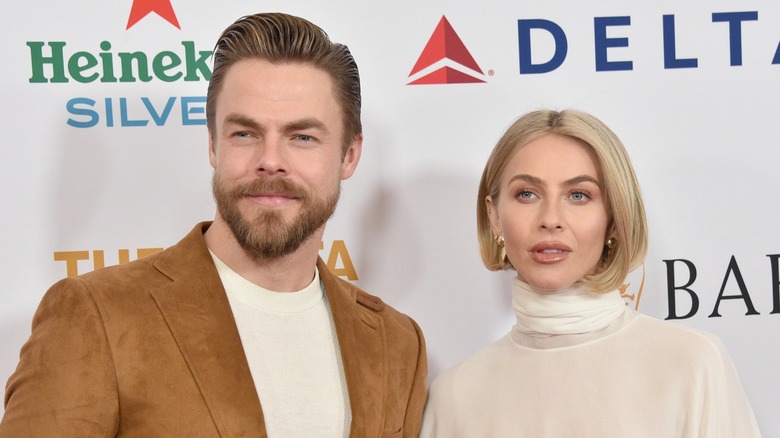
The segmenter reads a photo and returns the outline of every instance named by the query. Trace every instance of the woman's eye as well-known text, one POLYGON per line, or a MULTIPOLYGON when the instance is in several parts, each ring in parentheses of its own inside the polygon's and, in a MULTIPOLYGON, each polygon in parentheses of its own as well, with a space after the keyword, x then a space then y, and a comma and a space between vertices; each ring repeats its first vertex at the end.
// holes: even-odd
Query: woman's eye
POLYGON ((575 192, 570 195, 571 199, 578 202, 583 201, 590 199, 588 195, 586 193, 582 192, 575 192))
POLYGON ((518 199, 523 200, 529 200, 534 198, 535 196, 533 192, 529 191, 519 191, 516 196, 518 199))

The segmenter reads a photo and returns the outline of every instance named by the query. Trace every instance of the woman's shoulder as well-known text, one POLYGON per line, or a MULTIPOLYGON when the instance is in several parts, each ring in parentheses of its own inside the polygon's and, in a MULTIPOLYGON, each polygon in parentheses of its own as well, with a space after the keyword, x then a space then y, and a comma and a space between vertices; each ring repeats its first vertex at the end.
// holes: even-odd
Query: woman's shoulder
POLYGON ((505 363, 511 354, 507 349, 511 341, 508 334, 471 355, 458 364, 437 375, 429 389, 422 429, 421 437, 468 436, 465 430, 474 425, 479 429, 484 429, 483 421, 490 417, 491 400, 496 400, 500 391, 497 384, 500 379, 494 369, 497 364, 505 363))
POLYGON ((708 343, 714 341, 719 342, 717 336, 707 331, 685 325, 678 322, 663 320, 643 314, 637 314, 637 327, 641 330, 661 336, 680 336, 685 340, 691 342, 704 342, 708 343))
POLYGON ((456 392, 477 387, 484 387, 484 380, 504 362, 511 353, 512 345, 508 334, 469 356, 458 364, 446 370, 435 378, 431 386, 431 392, 443 391, 456 392))
POLYGON ((693 356, 713 359, 727 357, 726 349, 720 339, 715 335, 706 331, 688 326, 675 322, 667 321, 640 314, 634 326, 634 340, 640 345, 673 351, 689 357, 693 356))

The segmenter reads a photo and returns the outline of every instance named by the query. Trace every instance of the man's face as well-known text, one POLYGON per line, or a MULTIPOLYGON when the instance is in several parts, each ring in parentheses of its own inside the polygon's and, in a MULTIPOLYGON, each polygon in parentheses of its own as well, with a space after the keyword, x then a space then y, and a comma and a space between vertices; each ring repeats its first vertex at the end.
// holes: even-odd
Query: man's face
POLYGON ((210 139, 210 162, 214 169, 213 188, 217 206, 217 221, 222 220, 227 224, 244 250, 255 259, 279 258, 293 252, 316 232, 321 231, 334 211, 340 193, 340 181, 352 175, 359 159, 362 138, 355 139, 344 156, 343 151, 343 114, 334 95, 332 81, 327 73, 305 64, 274 64, 259 60, 242 60, 229 68, 217 98, 215 116, 215 130, 210 139))

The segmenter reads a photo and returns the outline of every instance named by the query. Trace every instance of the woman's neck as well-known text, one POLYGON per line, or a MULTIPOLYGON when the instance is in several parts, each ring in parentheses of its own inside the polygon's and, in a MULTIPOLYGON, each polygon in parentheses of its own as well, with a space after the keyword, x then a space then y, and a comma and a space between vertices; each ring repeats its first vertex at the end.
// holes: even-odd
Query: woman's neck
POLYGON ((530 285, 517 278, 513 280, 513 305, 517 319, 516 331, 529 334, 552 335, 575 334, 587 333, 601 329, 607 326, 625 312, 626 308, 625 302, 617 290, 606 293, 591 293, 584 286, 576 285, 554 292, 544 291, 543 293, 536 290, 530 285))

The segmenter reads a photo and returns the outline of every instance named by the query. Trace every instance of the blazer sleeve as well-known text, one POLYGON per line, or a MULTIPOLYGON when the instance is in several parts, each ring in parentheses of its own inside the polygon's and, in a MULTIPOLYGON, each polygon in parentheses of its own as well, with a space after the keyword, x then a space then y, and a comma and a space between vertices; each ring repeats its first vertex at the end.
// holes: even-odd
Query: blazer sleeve
POLYGON ((424 337, 420 328, 415 321, 410 318, 411 322, 414 327, 418 342, 417 361, 404 423, 404 438, 418 438, 420 431, 423 412, 425 406, 427 395, 427 358, 424 337))
POLYGON ((118 393, 112 358, 100 311, 93 297, 80 279, 66 279, 57 283, 46 293, 33 319, 31 336, 21 350, 19 365, 6 384, 5 411, 0 428, 0 436, 5 438, 54 436, 61 437, 115 437, 118 429, 118 393))

